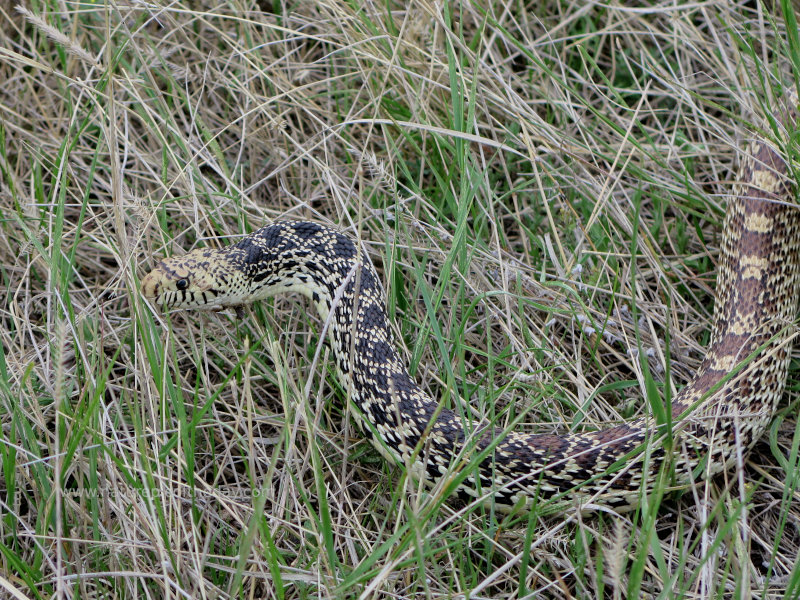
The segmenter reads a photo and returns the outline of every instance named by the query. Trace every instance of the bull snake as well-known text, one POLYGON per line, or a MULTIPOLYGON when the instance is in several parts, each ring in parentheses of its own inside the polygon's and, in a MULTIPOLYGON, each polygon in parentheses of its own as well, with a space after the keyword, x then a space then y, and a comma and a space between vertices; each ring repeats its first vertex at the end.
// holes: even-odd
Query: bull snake
MULTIPOLYGON (((414 381, 395 347, 376 272, 348 237, 328 226, 306 221, 279 222, 262 228, 234 244, 220 249, 204 248, 163 260, 142 281, 143 296, 163 308, 204 308, 237 307, 283 292, 299 292, 309 298, 327 325, 339 377, 350 397, 357 423, 376 448, 390 460, 406 466, 413 475, 432 484, 453 475, 454 465, 477 461, 458 485, 458 492, 467 497, 478 497, 506 510, 538 503, 555 506, 580 502, 583 507, 601 503, 621 510, 635 505, 642 492, 651 490, 661 466, 669 459, 675 487, 684 487, 698 476, 706 477, 734 465, 737 454, 750 448, 769 424, 785 385, 798 297, 798 251, 800 247, 800 214, 790 202, 793 188, 786 162, 769 142, 755 141, 746 154, 726 214, 722 234, 711 339, 706 354, 694 378, 671 400, 672 427, 645 416, 605 430, 560 435, 528 434, 463 422, 457 413, 434 400, 414 381)), ((793 127, 797 111, 793 101, 786 123, 793 127)))

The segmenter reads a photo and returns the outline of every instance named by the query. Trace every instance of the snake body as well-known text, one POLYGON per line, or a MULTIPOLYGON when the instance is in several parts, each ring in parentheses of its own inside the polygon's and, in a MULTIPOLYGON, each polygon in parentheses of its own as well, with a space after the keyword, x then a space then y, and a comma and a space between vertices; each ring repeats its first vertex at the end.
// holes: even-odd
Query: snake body
POLYGON ((759 140, 747 151, 723 225, 711 339, 704 359, 693 380, 671 399, 672 425, 645 416, 608 429, 564 435, 539 435, 493 429, 484 424, 466 423, 456 413, 429 396, 412 378, 394 343, 377 274, 350 238, 330 227, 307 221, 280 222, 267 226, 223 249, 204 248, 162 261, 142 280, 143 295, 164 308, 214 308, 244 305, 282 292, 299 292, 308 297, 326 322, 340 378, 355 408, 354 413, 364 433, 382 454, 432 485, 458 471, 458 465, 477 462, 477 468, 466 469, 457 488, 462 495, 490 501, 500 508, 580 502, 584 507, 599 503, 622 509, 635 505, 643 492, 650 492, 663 464, 671 465, 669 486, 680 487, 728 468, 761 436, 770 421, 784 390, 798 297, 800 214, 789 202, 793 188, 785 161, 771 144, 759 140))

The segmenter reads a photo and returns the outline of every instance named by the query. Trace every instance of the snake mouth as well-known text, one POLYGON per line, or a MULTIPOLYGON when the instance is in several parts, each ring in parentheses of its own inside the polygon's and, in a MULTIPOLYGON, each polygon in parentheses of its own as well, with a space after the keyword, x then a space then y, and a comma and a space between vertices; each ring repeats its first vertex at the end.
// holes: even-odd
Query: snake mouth
POLYGON ((225 292, 201 278, 190 278, 184 270, 177 270, 162 262, 141 279, 140 288, 145 299, 160 309, 218 309, 225 306, 225 292))
POLYGON ((233 306, 236 303, 225 302, 224 297, 220 298, 220 291, 213 289, 206 290, 195 290, 191 291, 177 290, 164 291, 160 296, 156 298, 155 302, 165 309, 185 309, 217 311, 233 306))

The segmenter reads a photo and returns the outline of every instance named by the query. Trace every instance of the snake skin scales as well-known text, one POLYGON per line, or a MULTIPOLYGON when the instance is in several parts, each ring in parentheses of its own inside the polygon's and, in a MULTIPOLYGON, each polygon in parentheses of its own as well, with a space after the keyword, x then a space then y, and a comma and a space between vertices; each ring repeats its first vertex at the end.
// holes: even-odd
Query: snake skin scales
MULTIPOLYGON (((474 465, 458 487, 458 493, 509 510, 535 504, 559 510, 565 506, 605 504, 621 510, 637 504, 643 492, 649 492, 667 460, 672 469, 666 486, 672 490, 731 467, 758 439, 768 425, 784 390, 798 301, 798 259, 800 214, 792 203, 793 187, 787 164, 774 147, 761 139, 748 149, 724 219, 711 340, 705 357, 693 380, 671 399, 672 427, 646 416, 608 429, 562 435, 539 435, 493 429, 485 425, 464 423, 458 415, 429 396, 409 374, 392 338, 377 274, 348 237, 325 225, 301 221, 280 222, 264 227, 231 246, 220 249, 203 248, 162 261, 142 281, 143 296, 162 308, 213 308, 239 306, 283 292, 300 292, 309 298, 328 327, 339 376, 356 410, 352 411, 365 434, 386 458, 409 468, 411 474, 433 484, 468 464, 474 465)), ((784 122, 795 125, 796 102, 791 103, 784 122)))

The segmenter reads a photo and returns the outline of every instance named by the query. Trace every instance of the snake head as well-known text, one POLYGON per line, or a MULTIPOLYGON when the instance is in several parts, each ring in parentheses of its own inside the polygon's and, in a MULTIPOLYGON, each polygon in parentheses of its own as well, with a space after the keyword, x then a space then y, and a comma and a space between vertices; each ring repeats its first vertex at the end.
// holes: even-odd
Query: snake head
MULTIPOLYGON (((356 264, 357 248, 350 239, 334 230, 315 223, 300 221, 285 221, 263 227, 229 246, 218 249, 203 248, 194 250, 182 256, 164 259, 142 280, 141 287, 144 298, 165 309, 217 309, 239 307, 283 292, 300 292, 316 304, 321 313, 325 316, 340 283, 346 282, 356 264)), ((375 278, 367 272, 360 280, 363 291, 375 286, 375 278)))
POLYGON ((242 304, 235 296, 221 291, 224 286, 229 290, 230 273, 226 273, 226 263, 220 259, 220 251, 212 249, 198 249, 179 257, 168 258, 158 263, 155 268, 141 280, 141 290, 146 299, 164 309, 176 308, 219 309, 242 304))

